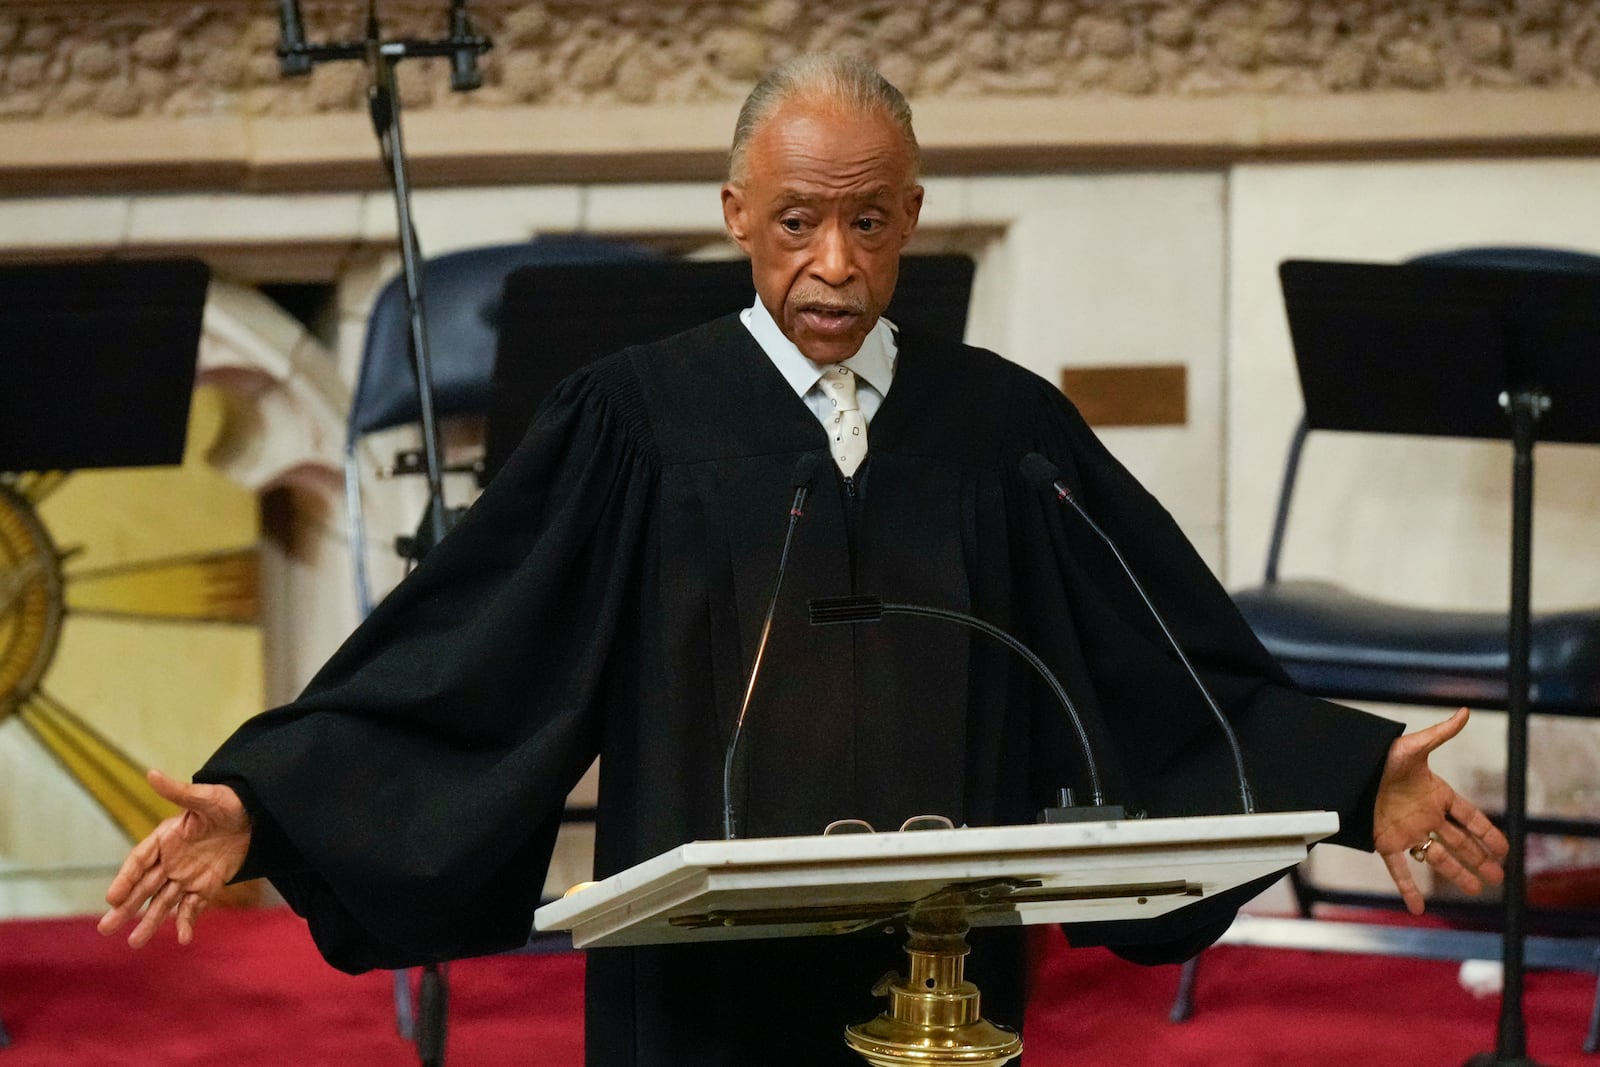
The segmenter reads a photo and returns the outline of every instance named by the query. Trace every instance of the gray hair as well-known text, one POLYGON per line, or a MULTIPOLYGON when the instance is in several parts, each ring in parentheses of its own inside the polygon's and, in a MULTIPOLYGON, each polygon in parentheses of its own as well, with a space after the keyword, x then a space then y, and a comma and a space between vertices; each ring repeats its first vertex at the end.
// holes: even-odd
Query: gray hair
POLYGON ((806 53, 790 59, 767 74, 752 90, 739 111, 729 161, 730 182, 744 179, 747 145, 752 136, 782 105, 798 97, 809 96, 840 101, 864 113, 879 111, 891 118, 900 129, 911 154, 913 178, 920 169, 920 152, 912 125, 911 109, 904 95, 864 60, 838 53, 806 53))

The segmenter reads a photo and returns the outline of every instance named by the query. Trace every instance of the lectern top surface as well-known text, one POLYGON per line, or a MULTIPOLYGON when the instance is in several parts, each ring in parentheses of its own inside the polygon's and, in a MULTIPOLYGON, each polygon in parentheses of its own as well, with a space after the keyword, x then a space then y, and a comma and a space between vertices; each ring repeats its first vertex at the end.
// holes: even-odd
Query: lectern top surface
POLYGON ((886 833, 690 842, 540 909, 534 919, 539 930, 572 930, 575 945, 588 946, 837 933, 873 926, 902 914, 913 902, 952 885, 979 887, 993 902, 971 913, 972 925, 1120 920, 1161 915, 1300 861, 1310 843, 1336 832, 1338 816, 1325 812, 1301 812, 886 833))

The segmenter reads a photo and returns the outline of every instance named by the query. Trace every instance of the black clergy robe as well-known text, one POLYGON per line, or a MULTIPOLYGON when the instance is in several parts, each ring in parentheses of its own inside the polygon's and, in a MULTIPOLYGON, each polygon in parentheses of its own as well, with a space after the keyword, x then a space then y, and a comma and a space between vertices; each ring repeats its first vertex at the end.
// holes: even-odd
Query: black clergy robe
MULTIPOLYGON (((566 793, 597 754, 602 754, 596 871, 602 878, 689 840, 721 837, 721 767, 783 537, 798 457, 827 451, 825 432, 734 316, 659 343, 623 351, 566 380, 542 408, 519 451, 453 532, 353 635, 294 703, 246 722, 196 777, 235 785, 256 823, 246 875, 268 874, 309 926, 327 960, 345 970, 400 966, 515 947, 526 939, 566 793)), ((938 813, 972 826, 1030 822, 1063 785, 1087 795, 1084 760, 1063 712, 1024 663, 997 643, 944 622, 900 617, 854 627, 808 627, 807 599, 854 592, 971 612, 1020 636, 1057 671, 1087 722, 1110 800, 1151 816, 1237 811, 1237 791, 1226 746, 1209 712, 1108 551, 1080 521, 1020 476, 1019 458, 1037 450, 1060 465, 1086 508, 1120 545, 1239 733, 1261 810, 1333 809, 1343 817, 1338 842, 1370 847, 1372 803, 1384 755, 1399 726, 1294 692, 1168 515, 1106 451, 1056 388, 983 350, 903 334, 895 379, 870 428, 870 457, 854 483, 828 476, 799 524, 764 670, 746 727, 737 784, 742 836, 809 834, 848 816, 891 830, 911 815, 938 813)), ((877 1013, 869 985, 903 960, 896 937, 871 935, 592 952, 587 973, 589 1067, 852 1065, 840 1028, 877 1013), (778 984, 796 990, 803 1007, 776 1020, 760 1013, 778 984), (780 1054, 752 1052, 783 1033, 780 1054)), ((1019 1027, 1025 992, 1020 933, 975 931, 971 970, 992 1019, 1019 1027)), ((1068 930, 1074 942, 1113 941, 1135 959, 1181 958, 1221 932, 1237 899, 1151 930, 1068 930)))

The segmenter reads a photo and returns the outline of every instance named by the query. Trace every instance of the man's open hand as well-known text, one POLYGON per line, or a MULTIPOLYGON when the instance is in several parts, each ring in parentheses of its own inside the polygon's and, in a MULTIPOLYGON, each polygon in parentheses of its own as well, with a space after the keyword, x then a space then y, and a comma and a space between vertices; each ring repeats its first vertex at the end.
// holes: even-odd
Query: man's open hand
POLYGON ((182 784, 153 769, 146 777, 157 793, 185 810, 164 820, 131 851, 105 894, 109 909, 97 924, 101 934, 110 935, 135 918, 139 920, 127 939, 130 946, 137 948, 147 944, 167 917, 175 916, 179 943, 187 944, 193 939, 196 916, 218 895, 243 864, 252 833, 249 818, 236 792, 227 786, 182 784))
POLYGON ((1428 755, 1460 732, 1468 720, 1469 710, 1461 708, 1445 721, 1396 739, 1389 750, 1379 787, 1374 819, 1374 843, 1411 913, 1421 914, 1425 902, 1413 879, 1407 860, 1408 853, 1466 892, 1478 893, 1485 884, 1497 884, 1504 878, 1501 863, 1509 850, 1506 838, 1474 804, 1464 798, 1428 767, 1428 755))

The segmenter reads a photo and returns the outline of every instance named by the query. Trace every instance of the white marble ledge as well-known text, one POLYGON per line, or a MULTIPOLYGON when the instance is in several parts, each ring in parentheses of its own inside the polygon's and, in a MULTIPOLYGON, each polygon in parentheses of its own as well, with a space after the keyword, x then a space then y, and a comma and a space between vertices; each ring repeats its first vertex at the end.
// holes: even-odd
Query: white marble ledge
POLYGON ((0 200, 0 250, 37 250, 116 247, 125 242, 132 200, 124 196, 82 196, 78 197, 36 197, 0 200))
POLYGON ((347 241, 359 235, 362 196, 358 193, 250 196, 242 194, 187 194, 136 198, 130 203, 128 243, 192 243, 214 241, 243 242, 347 241))
MULTIPOLYGON (((412 197, 412 213, 424 257, 431 257, 460 249, 525 241, 542 230, 569 231, 582 228, 584 189, 576 184, 417 190, 412 197)), ((363 195, 359 235, 366 242, 394 242, 398 235, 397 211, 392 192, 384 190, 363 195)))

